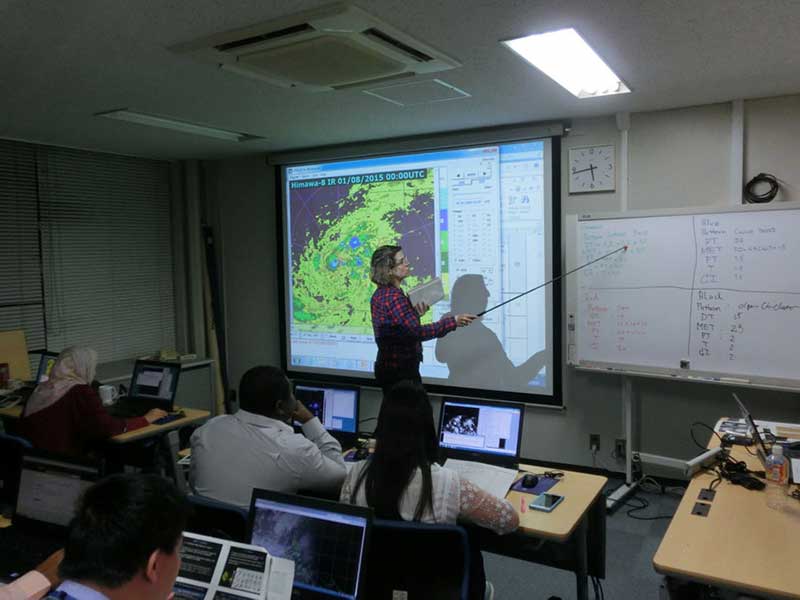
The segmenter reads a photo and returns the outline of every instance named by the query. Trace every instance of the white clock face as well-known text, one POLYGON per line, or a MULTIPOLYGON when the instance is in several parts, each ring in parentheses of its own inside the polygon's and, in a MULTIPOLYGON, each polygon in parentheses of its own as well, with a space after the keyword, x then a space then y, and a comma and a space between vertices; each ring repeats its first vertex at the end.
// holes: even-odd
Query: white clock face
POLYGON ((578 148, 569 149, 569 193, 611 191, 615 190, 615 153, 612 145, 578 148))

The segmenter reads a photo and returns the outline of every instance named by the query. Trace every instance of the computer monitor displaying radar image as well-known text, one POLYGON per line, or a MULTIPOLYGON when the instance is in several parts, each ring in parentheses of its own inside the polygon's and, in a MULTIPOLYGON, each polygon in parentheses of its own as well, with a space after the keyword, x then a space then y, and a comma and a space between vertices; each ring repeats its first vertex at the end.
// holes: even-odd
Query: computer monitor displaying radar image
MULTIPOLYGON (((282 168, 285 344, 287 369, 292 373, 343 377, 370 384, 377 353, 369 301, 377 286, 370 279, 370 261, 373 251, 384 244, 401 246, 410 264, 410 273, 401 286, 406 291, 439 278, 444 296, 422 318, 423 325, 452 314, 481 313, 553 278, 554 230, 552 140, 544 139, 323 163, 287 165, 282 168)), ((428 389, 459 395, 500 396, 528 402, 561 403, 554 399, 553 285, 546 285, 441 338, 424 341, 420 374, 428 389)))

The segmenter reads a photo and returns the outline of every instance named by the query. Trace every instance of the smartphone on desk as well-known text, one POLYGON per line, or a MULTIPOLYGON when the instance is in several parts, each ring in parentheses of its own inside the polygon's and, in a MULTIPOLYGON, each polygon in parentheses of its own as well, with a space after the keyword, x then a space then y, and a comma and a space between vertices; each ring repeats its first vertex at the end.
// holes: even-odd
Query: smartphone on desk
POLYGON ((539 495, 529 504, 529 508, 542 511, 549 512, 553 511, 564 499, 564 496, 548 493, 543 493, 539 495))

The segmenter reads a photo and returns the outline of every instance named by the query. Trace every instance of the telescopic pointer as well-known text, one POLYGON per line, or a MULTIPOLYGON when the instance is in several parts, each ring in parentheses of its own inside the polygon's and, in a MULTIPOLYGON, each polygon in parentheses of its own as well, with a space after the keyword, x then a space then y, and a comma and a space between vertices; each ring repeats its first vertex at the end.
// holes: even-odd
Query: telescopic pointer
POLYGON ((495 306, 477 314, 476 316, 480 317, 504 305, 520 298, 543 287, 596 262, 600 261, 621 251, 627 251, 628 245, 625 245, 605 255, 584 264, 542 284, 518 295, 495 306))

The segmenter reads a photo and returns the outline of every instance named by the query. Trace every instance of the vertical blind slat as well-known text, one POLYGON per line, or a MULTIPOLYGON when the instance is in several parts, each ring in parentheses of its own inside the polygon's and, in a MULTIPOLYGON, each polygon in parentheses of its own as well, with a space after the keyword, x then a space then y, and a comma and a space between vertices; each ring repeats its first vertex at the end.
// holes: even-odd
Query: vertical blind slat
POLYGON ((0 140, 0 271, 4 283, 0 289, 0 329, 25 328, 30 348, 47 346, 55 351, 74 344, 93 346, 103 362, 133 357, 175 345, 175 323, 168 163, 162 162, 0 140), (32 302, 39 302, 33 306, 20 306, 32 302))

